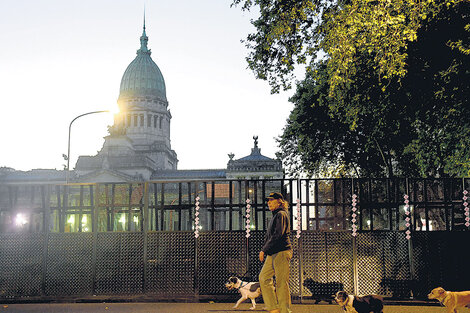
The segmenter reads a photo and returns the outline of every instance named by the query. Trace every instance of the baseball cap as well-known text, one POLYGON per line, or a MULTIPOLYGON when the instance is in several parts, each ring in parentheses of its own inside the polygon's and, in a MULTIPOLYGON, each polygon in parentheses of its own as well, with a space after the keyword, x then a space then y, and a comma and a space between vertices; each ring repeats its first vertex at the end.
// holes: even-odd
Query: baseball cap
POLYGON ((284 200, 284 198, 282 194, 277 192, 273 192, 269 194, 265 199, 265 201, 269 201, 271 199, 279 199, 284 200))

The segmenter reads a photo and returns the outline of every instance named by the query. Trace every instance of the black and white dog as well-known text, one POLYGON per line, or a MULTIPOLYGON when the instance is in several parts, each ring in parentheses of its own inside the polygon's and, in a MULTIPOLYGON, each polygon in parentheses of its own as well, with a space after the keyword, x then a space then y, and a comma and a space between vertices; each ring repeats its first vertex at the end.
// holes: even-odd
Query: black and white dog
POLYGON ((383 301, 382 297, 377 295, 373 295, 359 296, 349 295, 344 291, 338 291, 335 296, 335 301, 342 307, 345 312, 350 313, 371 313, 369 312, 378 313, 383 313, 383 301))
POLYGON ((241 303, 249 298, 251 299, 252 305, 251 310, 255 310, 256 304, 255 299, 261 295, 261 291, 259 282, 245 282, 236 277, 230 277, 225 285, 226 288, 230 290, 233 289, 238 289, 241 295, 241 297, 234 306, 233 308, 237 308, 241 303))

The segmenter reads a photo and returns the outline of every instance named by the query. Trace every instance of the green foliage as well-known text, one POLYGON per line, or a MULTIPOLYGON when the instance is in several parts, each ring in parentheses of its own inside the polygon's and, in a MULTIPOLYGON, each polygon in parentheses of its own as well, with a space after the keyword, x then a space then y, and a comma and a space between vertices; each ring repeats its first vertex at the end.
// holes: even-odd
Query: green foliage
MULTIPOLYGON (((329 94, 338 96, 336 92, 352 83, 358 69, 356 63, 358 56, 366 53, 371 55, 370 66, 375 70, 383 89, 392 77, 401 78, 405 76, 407 71, 406 66, 407 50, 409 43, 416 40, 418 31, 426 21, 433 18, 443 10, 461 3, 465 3, 465 0, 449 0, 445 1, 433 0, 325 0, 234 0, 232 5, 240 5, 244 11, 254 7, 259 8, 259 19, 251 21, 257 31, 247 37, 246 44, 250 51, 247 62, 258 78, 268 80, 274 93, 291 87, 295 65, 301 64, 306 66, 307 71, 311 71, 319 61, 317 57, 319 53, 326 53, 327 57, 328 78, 330 87, 329 94)), ((455 47, 467 51, 461 42, 455 41, 455 47)))
POLYGON ((346 175, 354 173, 358 176, 420 176, 424 177, 469 175, 470 167, 470 107, 468 101, 470 94, 470 62, 467 54, 461 52, 461 48, 469 45, 468 15, 470 3, 461 3, 441 11, 418 30, 416 41, 408 45, 405 70, 407 75, 394 75, 387 80, 387 89, 383 88, 383 77, 378 75, 374 54, 367 52, 355 53, 354 72, 343 85, 335 87, 335 97, 331 97, 331 73, 329 59, 316 63, 304 81, 298 83, 297 93, 290 99, 295 105, 279 142, 282 151, 281 155, 291 172, 306 171, 312 174, 346 175))

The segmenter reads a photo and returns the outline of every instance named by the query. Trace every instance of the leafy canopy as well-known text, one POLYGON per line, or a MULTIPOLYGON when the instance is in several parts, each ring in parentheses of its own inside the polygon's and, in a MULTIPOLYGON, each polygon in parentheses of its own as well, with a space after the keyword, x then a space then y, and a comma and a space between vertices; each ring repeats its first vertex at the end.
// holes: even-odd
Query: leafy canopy
MULTIPOLYGON (((326 53, 329 87, 329 95, 334 94, 338 87, 345 87, 352 83, 358 69, 356 63, 358 56, 365 53, 371 56, 370 66, 375 69, 380 82, 384 88, 392 77, 403 78, 406 73, 407 48, 409 43, 417 39, 417 32, 426 20, 435 16, 444 9, 466 0, 450 0, 444 1, 432 0, 271 0, 234 0, 233 5, 239 5, 244 11, 259 7, 259 18, 251 21, 257 31, 247 36, 246 44, 251 52, 247 58, 249 66, 260 79, 268 80, 274 93, 291 87, 295 65, 305 65, 308 71, 314 71, 319 54, 326 53)), ((455 42, 456 47, 465 50, 461 43, 455 42)))
POLYGON ((470 3, 462 3, 442 10, 433 18, 428 20, 417 32, 417 40, 407 46, 406 73, 403 77, 394 76, 389 78, 387 88, 383 90, 383 80, 377 73, 374 56, 367 52, 355 53, 356 72, 348 78, 355 82, 337 87, 338 97, 330 97, 331 83, 328 60, 318 61, 304 80, 297 85, 297 91, 291 100, 295 105, 280 140, 281 154, 291 172, 306 171, 311 174, 328 175, 389 176, 399 175, 428 177, 441 176, 462 176, 470 174, 470 107, 469 103, 470 89, 470 63, 466 48, 470 43, 468 27, 470 3))

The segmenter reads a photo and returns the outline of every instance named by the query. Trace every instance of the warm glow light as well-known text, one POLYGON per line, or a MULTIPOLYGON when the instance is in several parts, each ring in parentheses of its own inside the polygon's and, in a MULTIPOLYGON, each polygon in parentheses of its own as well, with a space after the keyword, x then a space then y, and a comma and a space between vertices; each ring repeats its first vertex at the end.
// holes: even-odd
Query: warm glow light
POLYGON ((67 223, 72 224, 74 224, 75 220, 75 219, 74 215, 71 215, 67 221, 67 223))
POLYGON ((121 112, 120 111, 120 110, 117 104, 117 103, 110 105, 108 109, 107 109, 111 114, 115 115, 121 112))
POLYGON ((22 215, 24 214, 18 213, 16 216, 15 224, 18 226, 22 227, 23 226, 28 222, 24 216, 22 215))
POLYGON ((133 222, 137 224, 138 224, 139 220, 137 216, 134 216, 133 218, 133 222))
POLYGON ((124 214, 122 214, 121 218, 119 220, 120 223, 125 224, 126 222, 126 218, 124 214))
POLYGON ((82 222, 81 220, 83 231, 87 232, 89 230, 87 226, 86 228, 87 222, 87 215, 83 215, 82 218, 82 222))

